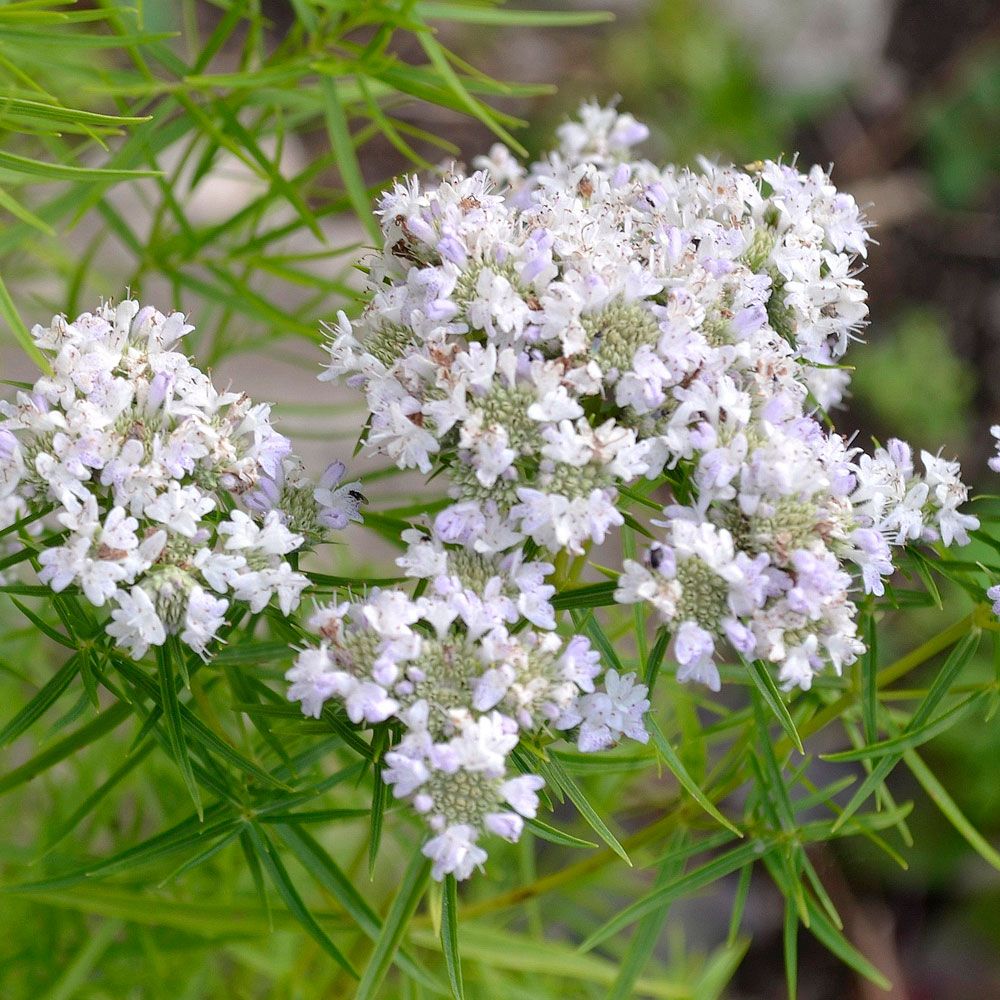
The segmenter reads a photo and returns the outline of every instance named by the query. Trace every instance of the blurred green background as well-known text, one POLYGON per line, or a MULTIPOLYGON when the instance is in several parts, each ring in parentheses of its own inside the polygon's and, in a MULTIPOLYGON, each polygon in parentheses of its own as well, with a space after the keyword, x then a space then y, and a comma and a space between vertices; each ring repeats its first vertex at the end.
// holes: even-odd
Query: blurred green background
MULTIPOLYGON (((497 31, 454 24, 442 28, 442 40, 476 66, 504 80, 558 84, 557 94, 511 98, 502 104, 531 123, 518 136, 533 153, 545 148, 555 126, 584 98, 614 98, 653 129, 647 155, 686 163, 701 155, 742 162, 797 153, 802 163, 835 163, 834 180, 867 205, 876 226, 865 277, 872 310, 867 342, 847 357, 857 368, 851 405, 837 417, 841 429, 882 440, 893 434, 961 458, 969 479, 993 493, 984 464, 993 447, 987 428, 1000 418, 1000 19, 991 0, 583 0, 550 7, 614 11, 615 22, 571 29, 497 31)), ((897 798, 916 801, 906 872, 852 840, 820 851, 814 859, 855 939, 895 983, 892 998, 922 1000, 1000 997, 1000 880, 979 863, 923 796, 899 773, 897 798)), ((65 308, 67 287, 81 306, 143 274, 143 292, 157 290, 158 260, 131 261, 126 253, 94 244, 85 225, 71 233, 54 264, 7 246, 1 255, 4 277, 28 321, 65 308), (75 267, 86 253, 97 263, 90 269, 75 267)), ((37 967, 49 953, 85 977, 118 926, 108 921, 99 939, 90 935, 83 917, 66 912, 61 926, 48 910, 23 900, 0 902, 0 1000, 30 995, 3 983, 15 963, 37 967)), ((959 726, 927 747, 927 757, 967 815, 992 843, 1000 839, 1000 726, 977 721, 973 730, 959 726)), ((245 387, 285 402, 284 415, 309 427, 308 400, 328 402, 327 393, 307 380, 318 362, 308 349, 238 356, 206 334, 200 349, 245 387)), ((316 973, 298 965, 297 931, 280 922, 269 953, 231 943, 219 948, 219 965, 186 982, 186 997, 211 996, 220 975, 233 996, 261 996, 259 982, 282 981, 287 997, 318 995, 291 985, 316 973)), ((781 899, 757 883, 748 914, 755 940, 728 993, 734 999, 784 996, 781 899)), ((445 153, 420 139, 422 129, 444 136, 469 160, 495 140, 479 123, 439 108, 414 103, 395 110, 414 149, 436 163, 445 153)), ((799 996, 805 999, 887 996, 853 976, 817 945, 803 940, 799 996)), ((729 901, 710 898, 679 905, 670 918, 690 947, 708 947, 724 935, 729 901)), ((109 823, 116 837, 139 837, 160 828, 174 807, 128 812, 135 781, 95 814, 91 832, 109 823)), ((271 300, 304 325, 343 299, 346 273, 329 273, 328 287, 298 289, 294 281, 271 300)), ((163 956, 190 946, 187 930, 143 929, 119 962, 137 962, 153 977, 163 956)), ((145 3, 146 29, 178 30, 191 18, 207 33, 221 15, 213 3, 145 3)), ((5 814, 2 822, 28 844, 39 822, 33 806, 67 817, 77 801, 72 787, 53 803, 51 790, 19 800, 19 815, 5 814)), ((366 180, 373 185, 410 166, 395 146, 377 134, 359 155, 366 180)), ((161 288, 200 321, 233 319, 198 283, 175 281, 161 288)), ((262 0, 272 44, 279 45, 295 16, 295 4, 262 0)), ((325 138, 308 132, 279 153, 306 165, 328 151, 325 138)), ((921 615, 907 615, 905 634, 886 633, 884 656, 911 647, 920 639, 921 615)), ((19 691, 20 660, 36 648, 26 635, 23 650, 8 644, 4 691, 19 691)), ((31 367, 6 343, 0 361, 5 377, 24 377, 31 367)), ((349 219, 332 219, 340 243, 365 238, 349 219)), ((177 996, 163 981, 137 986, 134 996, 177 996)), ((68 975, 46 997, 74 997, 81 978, 68 975)), ((226 205, 198 204, 206 219, 226 218, 226 205)), ((326 457, 331 437, 307 449, 317 464, 326 457)), ((212 198, 243 198, 239 178, 212 198)), ((403 35, 394 42, 404 59, 416 42, 403 35)), ((273 257, 269 268, 276 277, 292 260, 273 257)), ((5 860, 18 864, 34 854, 27 846, 5 860)), ((256 913, 245 916, 251 932, 262 933, 256 913)), ((225 855, 235 880, 241 858, 225 855)), ((348 447, 350 419, 335 452, 348 447)))

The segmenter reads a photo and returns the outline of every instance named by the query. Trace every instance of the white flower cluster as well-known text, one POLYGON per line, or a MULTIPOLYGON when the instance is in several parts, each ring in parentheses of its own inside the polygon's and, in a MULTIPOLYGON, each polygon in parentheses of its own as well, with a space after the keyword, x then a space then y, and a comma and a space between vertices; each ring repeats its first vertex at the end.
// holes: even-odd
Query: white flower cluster
POLYGON ((274 598, 285 615, 297 605, 308 579, 286 559, 318 525, 357 516, 357 485, 315 491, 298 480, 278 495, 292 462, 289 441, 271 427, 268 405, 254 403, 244 394, 217 391, 210 378, 174 348, 191 329, 180 312, 167 315, 128 299, 117 305, 106 304, 69 322, 61 315, 31 331, 34 342, 50 359, 51 370, 12 403, 0 403, 0 503, 14 504, 10 517, 45 509, 65 537, 39 554, 40 578, 58 592, 74 584, 94 606, 112 608, 106 631, 136 658, 174 634, 202 656, 222 626, 232 601, 242 602, 257 614, 274 598))
POLYGON ((856 573, 875 595, 893 569, 890 545, 930 539, 963 543, 974 519, 957 511, 966 494, 954 464, 924 453, 924 476, 916 476, 908 447, 898 442, 865 456, 822 424, 823 411, 841 401, 850 377, 840 361, 867 318, 866 292, 856 274, 867 247, 866 220, 852 197, 835 189, 827 172, 768 161, 740 168, 701 163, 698 172, 631 159, 630 147, 647 136, 645 127, 616 109, 587 105, 559 131, 559 149, 526 169, 498 145, 473 174, 449 173, 437 185, 399 184, 381 200, 384 251, 372 261, 370 303, 354 324, 342 315, 332 337, 327 378, 342 377, 365 391, 371 416, 366 446, 404 466, 445 475, 453 502, 435 520, 440 538, 483 554, 516 552, 525 544, 578 554, 622 524, 619 488, 645 475, 671 488, 663 543, 653 547, 645 564, 627 563, 617 595, 620 602, 651 601, 674 630, 681 675, 717 685, 716 640, 776 664, 784 684, 808 687, 817 669, 847 665, 861 652, 851 596, 856 573))
POLYGON ((820 168, 806 174, 770 161, 751 172, 703 164, 701 173, 626 160, 629 145, 645 136, 645 128, 612 110, 585 106, 581 120, 562 127, 560 150, 526 172, 499 146, 473 175, 451 174, 427 190, 414 180, 396 186, 380 203, 385 251, 371 262, 372 301, 354 324, 341 314, 330 347, 329 378, 344 377, 365 391, 371 418, 366 447, 426 472, 445 466, 454 503, 438 521, 448 541, 473 540, 480 551, 504 551, 529 538, 546 549, 578 552, 622 524, 616 487, 715 452, 752 425, 765 401, 780 397, 799 410, 811 399, 828 406, 840 399, 848 376, 835 365, 866 317, 865 291, 853 272, 866 247, 865 223, 852 197, 838 193, 820 168))
POLYGON ((869 457, 849 448, 840 436, 826 433, 815 420, 801 415, 780 425, 761 419, 721 485, 717 477, 697 490, 694 504, 666 508, 665 541, 652 545, 643 563, 626 560, 615 597, 623 603, 649 602, 674 631, 680 680, 695 678, 717 691, 721 681, 714 661, 720 639, 745 656, 762 658, 777 664, 783 685, 808 689, 816 672, 829 665, 839 672, 865 649, 856 634, 853 569, 859 573, 866 593, 884 594, 884 579, 894 571, 891 547, 921 541, 967 544, 967 531, 978 526, 977 519, 956 509, 968 496, 955 464, 923 452, 924 475, 916 475, 909 446, 895 439, 869 457))
POLYGON ((373 590, 365 599, 317 608, 309 623, 320 643, 303 651, 288 674, 290 699, 301 702, 304 714, 319 717, 327 700, 337 699, 355 724, 373 725, 391 718, 402 724, 402 737, 385 758, 384 780, 425 816, 434 835, 423 850, 434 862, 433 875, 466 878, 487 856, 478 839, 485 831, 517 841, 525 819, 535 817, 542 778, 529 774, 513 775, 510 756, 521 735, 548 730, 574 734, 581 751, 604 750, 625 735, 644 742, 648 739, 642 719, 649 706, 645 687, 610 670, 598 690, 599 656, 582 636, 565 641, 553 631, 513 630, 522 617, 544 630, 556 624, 549 600, 555 590, 543 581, 552 565, 526 561, 517 553, 498 559, 444 543, 439 536, 414 529, 405 534, 410 547, 397 563, 410 576, 427 581, 425 595, 412 599, 399 590, 373 590))
MULTIPOLYGON (((996 439, 994 443, 998 454, 991 457, 988 461, 989 468, 994 472, 1000 473, 1000 425, 993 425, 990 429, 992 437, 996 439)), ((993 603, 993 613, 1000 617, 1000 583, 991 587, 987 591, 987 596, 993 603)))

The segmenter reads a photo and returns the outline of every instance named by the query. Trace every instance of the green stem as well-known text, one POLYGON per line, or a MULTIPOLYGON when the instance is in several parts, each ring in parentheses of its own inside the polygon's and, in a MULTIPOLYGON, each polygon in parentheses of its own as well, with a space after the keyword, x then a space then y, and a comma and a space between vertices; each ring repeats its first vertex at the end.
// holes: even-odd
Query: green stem
MULTIPOLYGON (((975 627, 981 627, 989 610, 988 605, 979 605, 965 617, 949 626, 913 650, 879 671, 876 678, 876 687, 883 688, 906 675, 957 642, 975 627)), ((855 692, 848 692, 799 726, 800 737, 805 738, 819 731, 838 718, 855 700, 855 692)), ((786 737, 782 737, 775 749, 779 755, 791 748, 786 737)))
MULTIPOLYGON (((461 918, 467 919, 504 909, 541 896, 577 879, 591 875, 617 860, 618 856, 607 847, 591 856, 518 888, 491 898, 461 907, 461 918)), ((952 624, 901 658, 879 671, 876 681, 878 687, 884 687, 904 676, 958 641, 972 629, 989 622, 991 613, 988 605, 983 604, 959 621, 952 624)), ((623 840, 622 845, 630 854, 637 848, 650 842, 657 834, 678 824, 701 807, 691 799, 678 800, 677 807, 623 840)), ((813 735, 840 717, 842 713, 854 703, 855 697, 851 691, 799 726, 801 736, 813 735)), ((714 804, 722 801, 742 783, 743 777, 737 773, 714 787, 710 796, 714 804)), ((715 768, 716 780, 721 779, 731 768, 726 764, 744 749, 735 744, 715 768)), ((779 757, 792 749, 786 736, 775 744, 775 752, 779 757)))

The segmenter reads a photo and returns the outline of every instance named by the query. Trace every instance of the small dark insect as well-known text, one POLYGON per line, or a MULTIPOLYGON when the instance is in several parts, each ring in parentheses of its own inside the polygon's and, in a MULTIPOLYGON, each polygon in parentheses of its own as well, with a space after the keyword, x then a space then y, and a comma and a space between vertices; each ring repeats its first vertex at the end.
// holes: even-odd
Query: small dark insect
POLYGON ((391 252, 396 256, 410 261, 419 265, 421 259, 412 251, 405 239, 401 239, 393 246, 391 252))

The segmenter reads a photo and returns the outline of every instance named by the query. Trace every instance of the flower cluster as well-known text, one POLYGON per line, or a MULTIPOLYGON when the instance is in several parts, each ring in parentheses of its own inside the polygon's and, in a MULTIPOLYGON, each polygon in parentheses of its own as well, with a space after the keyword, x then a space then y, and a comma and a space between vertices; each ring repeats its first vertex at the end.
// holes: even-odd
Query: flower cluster
POLYGON ((922 452, 923 476, 915 474, 910 447, 895 439, 869 456, 860 454, 837 435, 825 433, 815 420, 801 415, 780 425, 761 420, 722 490, 717 480, 700 490, 695 504, 666 508, 665 541, 652 545, 643 563, 626 559, 615 598, 624 603, 649 602, 674 631, 680 679, 694 678, 717 690, 721 682, 714 659, 720 639, 745 657, 759 657, 777 664, 784 686, 809 688, 814 674, 828 664, 837 670, 854 661, 864 648, 856 633, 856 607, 851 598, 856 574, 867 594, 884 594, 884 578, 893 572, 892 547, 918 541, 968 542, 967 532, 979 522, 956 509, 968 496, 955 464, 922 452))
POLYGON ((415 530, 400 566, 425 582, 419 600, 391 597, 405 628, 398 636, 385 631, 386 595, 319 613, 320 648, 305 652, 289 678, 308 711, 337 696, 357 722, 398 717, 407 727, 385 777, 431 819, 436 870, 466 874, 482 858, 476 831, 515 828, 535 807, 522 785, 507 798, 508 771, 499 764, 521 730, 574 728, 585 750, 607 745, 623 734, 642 739, 646 689, 609 671, 602 692, 591 691, 598 663, 576 643, 511 628, 522 617, 539 629, 553 629, 551 573, 616 533, 643 477, 665 492, 663 535, 640 562, 626 559, 615 596, 620 603, 649 602, 672 632, 679 675, 719 688, 717 657, 727 650, 772 662, 784 686, 808 688, 816 671, 848 665, 862 652, 852 592, 883 593, 895 546, 921 541, 964 542, 976 519, 958 511, 967 494, 955 464, 924 452, 918 475, 908 446, 895 440, 868 456, 825 426, 826 411, 843 400, 850 376, 841 359, 867 320, 866 291, 856 275, 868 250, 867 221, 852 197, 836 190, 827 171, 768 161, 741 168, 702 162, 697 172, 633 159, 630 149, 647 136, 645 126, 611 108, 588 105, 559 131, 559 149, 526 169, 499 145, 468 174, 454 169, 427 186, 414 178, 394 185, 378 206, 385 244, 371 261, 367 307, 354 322, 341 313, 331 335, 326 379, 343 379, 365 393, 369 417, 363 441, 368 451, 442 479, 450 496, 428 535, 415 530), (423 683, 442 661, 463 686, 459 697, 423 683), (434 784, 448 768, 463 779, 458 799, 434 784))
POLYGON ((588 105, 559 131, 559 150, 526 169, 498 145, 471 176, 452 172, 427 189, 414 180, 398 184, 380 203, 385 249, 372 263, 370 303, 354 324, 342 315, 332 337, 327 377, 343 377, 365 391, 371 418, 366 445, 404 466, 445 473, 453 503, 435 521, 441 538, 484 554, 519 551, 527 540, 547 551, 580 553, 623 523, 619 489, 642 476, 665 481, 672 489, 664 543, 652 548, 645 566, 628 563, 618 593, 620 601, 651 600, 676 631, 681 674, 718 684, 714 659, 716 639, 777 663, 783 682, 807 687, 816 669, 852 662, 862 648, 855 634, 854 575, 876 595, 893 568, 889 545, 934 538, 961 543, 974 520, 956 510, 967 494, 952 463, 924 454, 925 476, 916 477, 907 447, 897 442, 867 457, 824 428, 820 417, 845 394, 850 374, 839 362, 867 318, 866 293, 855 272, 866 254, 867 222, 852 198, 833 187, 828 172, 768 161, 740 169, 702 162, 698 172, 631 159, 630 150, 647 129, 616 109, 588 105))
POLYGON ((175 347, 191 329, 180 312, 166 315, 127 299, 116 306, 107 303, 71 322, 61 316, 31 332, 35 345, 50 358, 51 373, 39 378, 30 392, 19 392, 15 402, 0 405, 0 503, 14 504, 9 516, 45 511, 60 533, 60 542, 41 551, 39 577, 57 592, 75 584, 95 607, 111 606, 107 632, 136 658, 174 634, 202 656, 219 632, 234 601, 258 613, 274 598, 285 615, 297 605, 307 580, 288 560, 319 524, 334 525, 357 516, 358 485, 314 490, 298 477, 290 481, 290 442, 271 426, 268 405, 254 403, 244 394, 221 391, 175 347))
POLYGON ((607 748, 624 736, 647 741, 642 718, 649 706, 644 686, 611 670, 598 688, 599 656, 583 636, 565 640, 552 631, 513 630, 522 617, 542 630, 554 627, 553 588, 543 580, 552 565, 524 561, 519 554, 496 560, 444 543, 439 536, 414 529, 405 535, 410 547, 397 563, 408 575, 428 581, 425 595, 412 599, 399 590, 374 590, 364 599, 318 608, 308 623, 320 641, 300 654, 288 675, 290 699, 301 702, 304 713, 319 718, 327 701, 336 698, 354 723, 370 725, 393 719, 401 723, 403 736, 385 758, 384 780, 426 817, 435 836, 424 846, 437 878, 449 873, 465 879, 487 856, 477 840, 484 831, 517 841, 525 818, 535 817, 541 778, 513 772, 510 755, 522 735, 548 731, 574 735, 580 749, 589 752, 607 748))
POLYGON ((344 377, 365 391, 372 420, 365 444, 405 467, 446 470, 454 503, 442 516, 445 537, 462 542, 474 538, 480 551, 505 551, 529 538, 544 548, 578 553, 622 524, 617 486, 714 455, 753 424, 764 401, 778 397, 801 409, 811 400, 830 406, 841 398, 848 375, 836 365, 866 315, 865 293, 853 270, 866 249, 866 224, 851 196, 838 193, 818 167, 807 174, 771 161, 749 171, 703 164, 699 173, 628 159, 628 147, 645 136, 645 128, 615 110, 584 106, 581 120, 562 127, 560 150, 525 171, 499 146, 473 175, 449 174, 426 190, 416 179, 396 186, 380 203, 385 249, 371 264, 371 302, 355 323, 341 315, 330 344, 327 377, 344 377))

